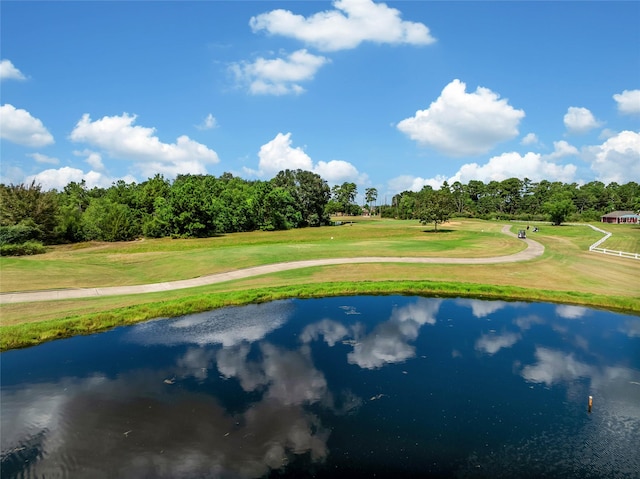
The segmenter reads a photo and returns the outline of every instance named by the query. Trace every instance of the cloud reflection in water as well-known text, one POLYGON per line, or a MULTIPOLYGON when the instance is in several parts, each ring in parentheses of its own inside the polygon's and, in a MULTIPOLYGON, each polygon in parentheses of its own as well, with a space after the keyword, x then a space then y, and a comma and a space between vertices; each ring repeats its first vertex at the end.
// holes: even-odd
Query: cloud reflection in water
POLYGON ((348 362, 367 369, 378 368, 389 363, 395 363, 404 361, 415 356, 415 347, 409 343, 417 338, 421 327, 426 324, 432 325, 436 324, 436 316, 442 301, 438 300, 419 299, 414 303, 394 309, 390 319, 376 326, 372 332, 363 336, 356 336, 353 351, 348 354, 348 362))
MULTIPOLYGON (((640 375, 637 356, 624 352, 638 342, 636 319, 624 318, 605 335, 583 325, 594 313, 551 305, 535 309, 519 303, 396 297, 392 298, 344 298, 332 301, 283 301, 152 322, 98 336, 119 338, 99 349, 91 349, 84 372, 31 381, 28 377, 2 386, 2 431, 3 477, 8 463, 24 476, 149 477, 260 477, 287 466, 340 467, 341 454, 355 462, 360 443, 365 450, 361 466, 384 460, 399 475, 405 466, 426 468, 443 457, 451 457, 455 468, 466 461, 496 466, 482 471, 496 477, 524 471, 527 461, 545 465, 544 451, 560 445, 558 433, 602 444, 603 438, 626 444, 613 451, 627 460, 626 472, 636 464, 628 455, 629 442, 640 441, 640 375), (562 426, 557 429, 552 410, 537 411, 564 395, 558 406, 562 426), (598 410, 590 417, 583 411, 586 394, 595 394, 598 410), (522 411, 503 411, 491 407, 508 404, 522 411), (102 367, 88 364, 97 357, 104 357, 102 367), (113 362, 122 363, 117 371, 104 366, 113 362), (424 403, 433 407, 430 414, 424 411, 424 403), (515 462, 499 451, 509 451, 515 462), (447 391, 449 379, 455 395, 447 391), (462 378, 479 389, 469 388, 462 378)), ((604 456, 593 471, 608 471, 604 456)), ((565 470, 583 471, 570 462, 565 470)))

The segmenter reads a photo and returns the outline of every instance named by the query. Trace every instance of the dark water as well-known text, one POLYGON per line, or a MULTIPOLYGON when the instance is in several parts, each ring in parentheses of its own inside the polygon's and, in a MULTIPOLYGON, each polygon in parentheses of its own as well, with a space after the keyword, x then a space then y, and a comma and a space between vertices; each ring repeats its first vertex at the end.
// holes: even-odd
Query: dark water
POLYGON ((640 477, 640 318, 568 306, 392 296, 281 301, 150 322, 88 337, 80 337, 1 354, 1 412, 2 478, 21 477, 153 478, 336 477, 540 477, 595 478, 640 477), (588 396, 593 396, 593 412, 588 413, 588 396))

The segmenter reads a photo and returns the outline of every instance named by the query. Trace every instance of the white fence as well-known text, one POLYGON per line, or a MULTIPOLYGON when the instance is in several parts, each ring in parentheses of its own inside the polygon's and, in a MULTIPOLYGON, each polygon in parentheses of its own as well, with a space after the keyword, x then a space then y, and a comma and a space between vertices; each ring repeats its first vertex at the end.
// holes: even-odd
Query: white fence
POLYGON ((635 259, 640 259, 640 254, 636 253, 632 253, 614 250, 603 248, 598 247, 613 235, 611 233, 606 231, 589 224, 586 225, 589 226, 593 229, 604 234, 605 236, 589 247, 589 251, 621 257, 635 259))
POLYGON ((598 248, 590 247, 590 251, 611 255, 628 258, 636 259, 640 259, 640 254, 636 253, 632 253, 614 250, 611 250, 603 248, 598 248))

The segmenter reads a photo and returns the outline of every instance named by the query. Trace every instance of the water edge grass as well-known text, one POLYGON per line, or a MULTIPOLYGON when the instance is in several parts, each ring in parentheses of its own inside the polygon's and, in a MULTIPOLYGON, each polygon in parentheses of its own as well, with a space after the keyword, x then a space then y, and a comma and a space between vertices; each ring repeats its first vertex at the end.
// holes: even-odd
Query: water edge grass
MULTIPOLYGON (((279 299, 366 294, 403 294, 564 303, 640 315, 640 262, 590 253, 587 247, 602 236, 587 226, 566 226, 559 227, 541 226, 540 232, 529 235, 545 246, 543 257, 522 263, 483 265, 458 265, 362 264, 316 267, 275 273, 191 289, 145 294, 30 303, 0 305, 0 350, 7 350, 80 334, 90 334, 115 327, 163 317, 177 316, 224 307, 279 299)), ((86 281, 95 275, 91 283, 122 285, 185 278, 261 264, 322 257, 353 257, 370 255, 476 257, 509 254, 523 249, 523 242, 500 232, 505 223, 474 220, 456 220, 444 226, 445 232, 434 234, 414 222, 387 220, 365 220, 353 226, 307 229, 296 231, 232 235, 200 240, 165 240, 107 244, 72 245, 58 248, 43 258, 0 258, 2 291, 87 287, 86 281)), ((631 248, 640 247, 640 228, 615 228, 612 234, 631 248)), ((512 232, 527 224, 512 223, 512 232)))
POLYGON ((597 294, 531 289, 511 286, 505 287, 478 284, 431 281, 365 281, 357 282, 322 283, 226 292, 199 294, 171 300, 138 304, 108 311, 76 315, 67 318, 3 326, 0 347, 2 351, 36 345, 47 341, 101 332, 120 326, 130 325, 149 320, 198 313, 225 307, 261 303, 270 301, 297 298, 302 299, 335 296, 366 295, 419 295, 424 296, 473 298, 485 300, 532 301, 557 303, 599 308, 636 314, 640 314, 640 299, 597 294))

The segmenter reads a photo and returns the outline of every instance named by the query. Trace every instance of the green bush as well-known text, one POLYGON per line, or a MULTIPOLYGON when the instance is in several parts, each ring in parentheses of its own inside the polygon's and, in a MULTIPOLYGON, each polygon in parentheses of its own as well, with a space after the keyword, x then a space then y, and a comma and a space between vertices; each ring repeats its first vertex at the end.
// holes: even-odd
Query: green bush
POLYGON ((24 222, 15 225, 7 226, 0 226, 0 245, 15 244, 21 244, 39 237, 40 233, 39 229, 35 225, 25 224, 24 222))
POLYGON ((0 245, 0 256, 18 256, 29 255, 42 254, 46 252, 46 249, 42 243, 37 241, 29 241, 19 244, 4 244, 0 245))
POLYGON ((581 220, 587 222, 599 222, 601 218, 602 212, 596 211, 592 209, 583 212, 581 216, 581 220))

